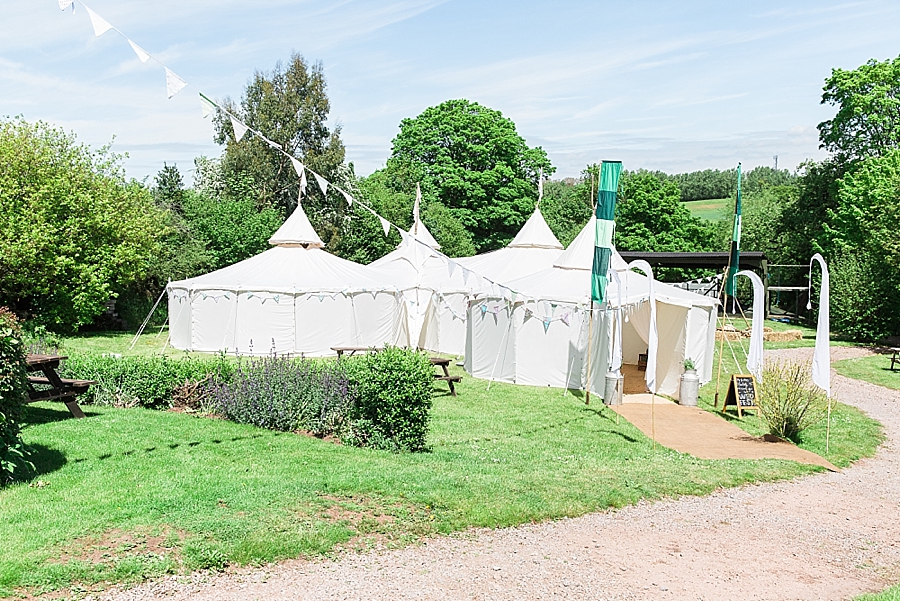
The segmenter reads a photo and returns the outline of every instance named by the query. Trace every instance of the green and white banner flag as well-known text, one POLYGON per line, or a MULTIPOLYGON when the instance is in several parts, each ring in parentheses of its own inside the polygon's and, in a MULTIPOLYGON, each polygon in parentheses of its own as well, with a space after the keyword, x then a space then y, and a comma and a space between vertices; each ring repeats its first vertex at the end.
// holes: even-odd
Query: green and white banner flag
POLYGON ((604 161, 601 166, 599 186, 595 216, 595 245, 592 272, 592 283, 591 288, 592 300, 601 304, 606 299, 607 278, 612 252, 612 246, 615 227, 615 213, 618 183, 622 165, 620 161, 604 161))
POLYGON ((729 266, 726 282, 725 292, 729 296, 734 296, 736 292, 736 287, 735 283, 736 275, 739 269, 740 244, 742 212, 741 203, 741 164, 739 163, 737 169, 737 192, 734 216, 732 241, 730 253, 729 266))

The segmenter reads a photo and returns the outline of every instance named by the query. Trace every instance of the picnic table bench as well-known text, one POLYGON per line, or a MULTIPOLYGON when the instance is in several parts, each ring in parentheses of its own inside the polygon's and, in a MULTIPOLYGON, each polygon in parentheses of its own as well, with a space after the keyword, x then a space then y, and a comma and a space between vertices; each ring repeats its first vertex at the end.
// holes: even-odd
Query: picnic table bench
POLYGON ((345 353, 349 356, 355 355, 357 353, 378 352, 384 349, 381 347, 331 347, 331 349, 337 353, 338 360, 340 360, 345 353))
POLYGON ((443 371, 443 375, 439 374, 434 374, 435 379, 448 382, 450 390, 452 396, 456 396, 454 384, 461 382, 461 376, 451 376, 448 369, 451 359, 436 357, 428 357, 432 365, 441 367, 443 371))
POLYGON ((891 368, 890 366, 891 371, 894 371, 894 365, 900 363, 900 348, 892 347, 888 350, 891 350, 893 354, 891 360, 891 368))
POLYGON ((26 355, 26 366, 29 373, 39 372, 44 375, 28 375, 29 395, 28 402, 47 401, 54 400, 63 402, 74 418, 83 418, 85 415, 78 404, 76 399, 78 395, 86 392, 90 385, 97 383, 89 380, 65 379, 60 377, 57 370, 61 361, 67 358, 63 356, 40 354, 26 355))

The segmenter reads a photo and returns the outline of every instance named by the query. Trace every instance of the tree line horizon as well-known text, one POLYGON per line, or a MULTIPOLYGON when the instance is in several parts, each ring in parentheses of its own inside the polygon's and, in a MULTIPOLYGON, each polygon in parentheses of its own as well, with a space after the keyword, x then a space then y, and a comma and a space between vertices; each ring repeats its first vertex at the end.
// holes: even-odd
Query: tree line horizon
MULTIPOLYGON (((78 142, 74 133, 18 118, 0 120, 0 259, 0 302, 30 320, 62 332, 101 325, 104 305, 114 298, 127 326, 141 319, 167 282, 215 270, 266 250, 269 237, 296 206, 300 185, 289 159, 252 135, 235 141, 229 117, 221 110, 215 115, 215 141, 223 147, 220 157, 196 157, 193 185, 186 187, 176 166, 165 164, 151 184, 124 177, 123 158, 107 146, 94 150, 78 142)), ((410 228, 416 185, 422 186, 422 219, 449 256, 467 256, 507 245, 537 206, 539 173, 551 178, 555 170, 542 147, 530 147, 501 112, 466 99, 449 100, 401 121, 385 166, 362 178, 346 160, 340 127, 326 125, 330 109, 323 67, 296 54, 270 71, 256 71, 238 100, 222 99, 223 108, 400 227, 410 228)), ((835 69, 824 84, 822 102, 837 106, 835 119, 819 124, 821 146, 831 153, 823 162, 805 161, 795 173, 762 165, 743 173, 744 222, 742 249, 764 251, 772 262, 802 264, 818 251, 832 264, 836 326, 851 337, 866 341, 900 333, 900 318, 885 303, 900 301, 900 215, 900 58, 881 62, 872 60, 853 71, 835 69)), ((735 168, 675 173, 637 169, 621 174, 615 245, 622 251, 727 251, 731 225, 694 218, 683 202, 734 197, 737 181, 735 168)), ((307 186, 302 206, 330 252, 365 265, 391 251, 400 241, 396 231, 386 237, 376 217, 334 193, 325 196, 315 184, 307 186)), ((555 235, 567 246, 591 216, 591 180, 600 166, 591 164, 574 184, 545 179, 541 211, 555 235)), ((670 281, 691 275, 677 269, 659 274, 670 281)))

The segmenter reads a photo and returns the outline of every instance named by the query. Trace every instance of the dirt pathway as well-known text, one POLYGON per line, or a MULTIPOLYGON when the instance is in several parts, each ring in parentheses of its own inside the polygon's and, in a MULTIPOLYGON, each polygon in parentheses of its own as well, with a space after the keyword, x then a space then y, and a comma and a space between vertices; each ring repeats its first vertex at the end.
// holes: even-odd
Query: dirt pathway
MULTIPOLYGON (((841 473, 823 473, 791 482, 743 487, 722 491, 706 497, 646 503, 616 511, 503 530, 474 532, 467 538, 437 538, 421 546, 388 552, 346 556, 337 561, 292 561, 239 574, 193 575, 188 583, 172 578, 150 583, 129 591, 110 591, 105 597, 118 600, 171 599, 382 599, 562 599, 623 600, 640 599, 827 600, 846 599, 900 580, 900 456, 896 442, 900 439, 900 393, 835 375, 835 392, 842 401, 858 406, 885 425, 888 440, 874 459, 864 460, 841 473)), ((835 349, 833 360, 860 355, 858 349, 835 349)), ((779 351, 780 356, 810 356, 811 348, 779 351)))

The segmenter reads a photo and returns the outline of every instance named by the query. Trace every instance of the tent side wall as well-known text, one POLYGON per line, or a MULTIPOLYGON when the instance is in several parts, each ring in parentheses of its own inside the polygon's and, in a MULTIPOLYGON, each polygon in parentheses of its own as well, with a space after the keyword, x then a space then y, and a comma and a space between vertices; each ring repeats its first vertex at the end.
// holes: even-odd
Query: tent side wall
POLYGON ((429 351, 460 356, 466 352, 466 336, 467 332, 466 315, 468 304, 468 295, 464 293, 454 293, 446 294, 432 293, 418 340, 418 347, 429 351))
POLYGON ((190 297, 191 307, 191 343, 190 350, 204 352, 234 351, 237 345, 237 341, 235 328, 237 315, 237 296, 234 292, 223 290, 201 290, 192 292, 190 297))
MULTIPOLYGON (((589 325, 589 312, 562 306, 556 308, 554 319, 545 326, 536 313, 526 317, 524 304, 518 304, 515 311, 516 341, 516 383, 529 385, 579 389, 583 387, 585 369, 587 357, 587 340, 589 325), (568 324, 558 317, 564 313, 569 313, 568 324)), ((595 347, 599 344, 598 338, 602 337, 600 312, 595 310, 595 347)))
POLYGON ((168 288, 168 308, 170 345, 179 350, 191 350, 191 302, 189 293, 186 289, 178 288, 168 288))
POLYGON ((480 299, 469 302, 467 323, 469 334, 467 341, 466 369, 473 377, 515 383, 516 373, 516 330, 514 326, 514 316, 506 302, 495 299, 480 299), (495 312, 491 309, 495 306, 499 309, 495 312))

